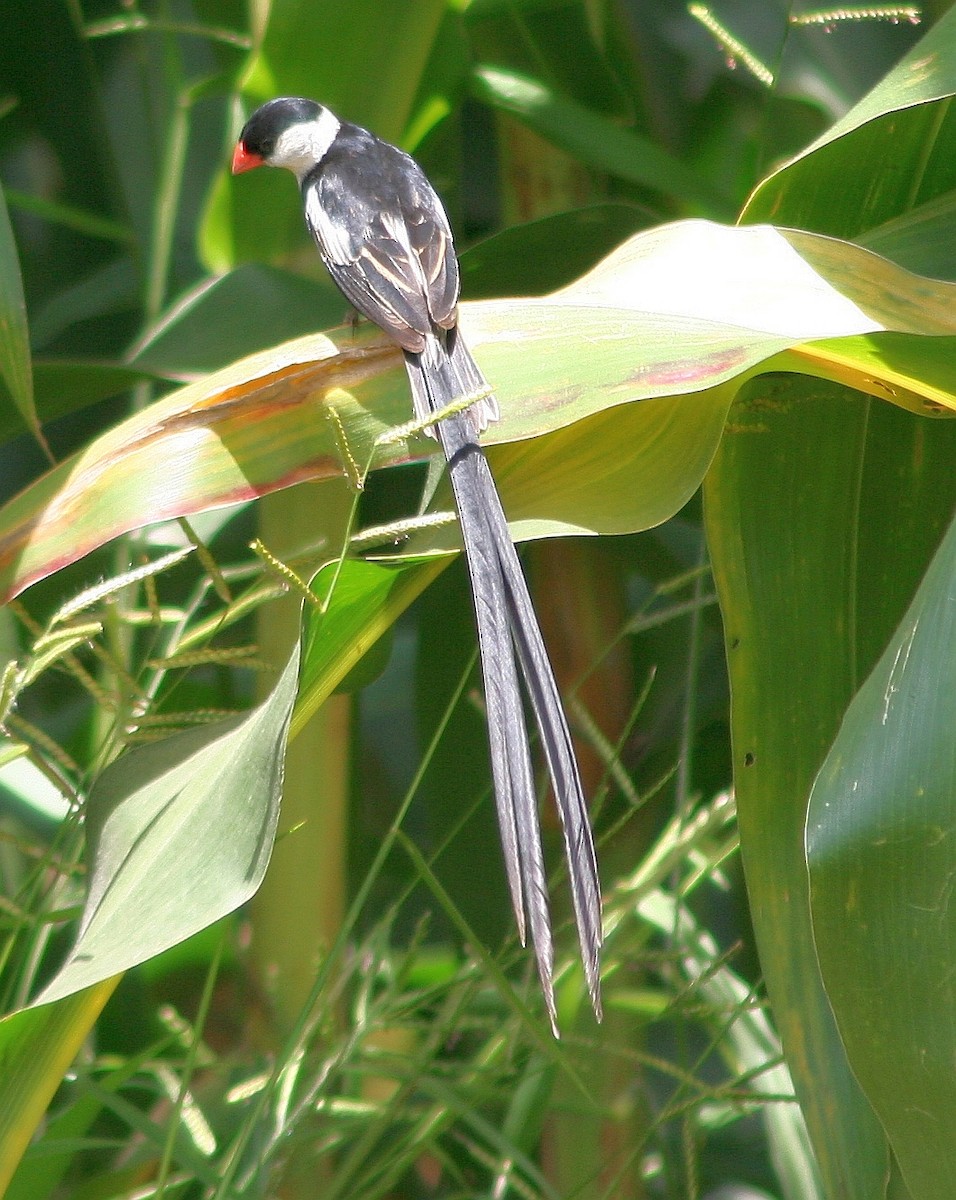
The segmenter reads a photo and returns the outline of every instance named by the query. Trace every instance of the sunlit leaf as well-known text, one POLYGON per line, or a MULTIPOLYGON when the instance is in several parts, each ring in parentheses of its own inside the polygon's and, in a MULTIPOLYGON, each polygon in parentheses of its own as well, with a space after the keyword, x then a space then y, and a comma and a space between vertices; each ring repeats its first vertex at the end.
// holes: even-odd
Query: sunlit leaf
POLYGON ((745 221, 783 220, 803 228, 828 231, 840 237, 856 237, 887 220, 933 201, 952 190, 952 164, 956 117, 947 99, 956 91, 956 9, 950 8, 888 75, 840 120, 794 159, 766 178, 756 189, 744 212, 745 221), (785 217, 780 202, 786 194, 785 217))
POLYGON ((411 560, 390 564, 361 561, 333 562, 323 567, 311 586, 323 603, 322 608, 307 608, 303 648, 300 694, 292 724, 293 734, 300 728, 394 623, 397 618, 445 566, 443 559, 435 556, 416 561, 411 560))
POLYGON ((118 981, 107 978, 96 985, 48 1006, 18 1011, 0 1020, 0 1194, 5 1194, 7 1185, 57 1089, 118 981))
MULTIPOLYGON (((575 284, 545 298, 487 302, 464 306, 462 328, 501 400, 502 419, 487 432, 488 446, 540 438, 540 444, 503 448, 495 457, 505 504, 521 538, 571 532, 626 532, 656 524, 675 512, 697 488, 719 440, 726 411, 738 383, 788 348, 813 341, 899 330, 915 335, 956 333, 956 286, 923 279, 849 243, 758 227, 737 229, 690 220, 636 235, 575 284)), ((382 446, 379 437, 408 418, 407 385, 397 350, 368 326, 333 336, 315 335, 247 358, 160 401, 111 430, 0 510, 0 587, 9 595, 111 539, 144 524, 260 496, 302 480, 361 475, 369 466, 386 466, 435 452, 435 443, 421 435, 382 446)), ((956 400, 914 375, 907 390, 865 354, 854 368, 851 347, 843 367, 865 391, 929 412, 956 400)), ((815 370, 809 358, 787 360, 788 369, 815 370)), ((919 352, 909 357, 918 372, 919 352)))
POLYGON ((234 910, 257 890, 271 854, 278 814, 287 731, 297 687, 298 654, 296 650, 267 701, 249 713, 128 751, 101 774, 90 796, 86 812, 90 880, 77 940, 62 968, 34 1002, 45 1005, 130 968, 181 941, 234 910))

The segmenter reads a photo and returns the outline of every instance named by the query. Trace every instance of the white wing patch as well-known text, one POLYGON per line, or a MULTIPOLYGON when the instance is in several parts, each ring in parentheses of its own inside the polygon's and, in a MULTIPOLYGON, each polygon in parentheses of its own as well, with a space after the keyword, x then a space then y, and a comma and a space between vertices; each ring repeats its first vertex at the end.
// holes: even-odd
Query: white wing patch
POLYGON ((353 261, 354 256, 348 230, 329 220, 321 203, 317 185, 306 189, 304 195, 304 205, 307 224, 318 240, 324 255, 331 261, 340 265, 345 265, 353 261))
POLYGON ((402 249, 405 261, 417 285, 416 289, 410 286, 411 280, 394 277, 396 284, 409 294, 414 294, 415 290, 423 297, 427 297, 429 290, 429 282, 425 275, 420 258, 411 245, 405 220, 385 211, 381 217, 381 224, 385 231, 402 249))

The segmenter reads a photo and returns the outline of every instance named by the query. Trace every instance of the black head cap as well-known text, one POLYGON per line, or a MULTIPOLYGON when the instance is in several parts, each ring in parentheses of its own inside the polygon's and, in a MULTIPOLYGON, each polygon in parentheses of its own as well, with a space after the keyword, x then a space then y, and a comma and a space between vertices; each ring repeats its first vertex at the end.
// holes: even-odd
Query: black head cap
POLYGON ((277 138, 287 129, 297 124, 315 120, 322 111, 322 106, 310 99, 299 97, 278 97, 267 102, 258 108, 250 117, 243 128, 239 141, 248 152, 268 160, 275 146, 277 138))

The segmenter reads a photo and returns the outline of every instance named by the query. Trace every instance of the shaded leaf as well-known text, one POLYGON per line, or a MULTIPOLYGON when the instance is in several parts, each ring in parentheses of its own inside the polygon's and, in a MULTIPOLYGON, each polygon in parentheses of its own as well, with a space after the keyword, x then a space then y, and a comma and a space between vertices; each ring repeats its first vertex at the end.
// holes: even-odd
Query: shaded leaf
MULTIPOLYGON (((952 424, 921 421, 861 398, 861 389, 889 397, 900 382, 906 389, 920 349, 931 359, 926 399, 939 386, 951 398, 956 381, 945 360, 953 339, 917 339, 907 362, 894 335, 873 333, 838 344, 829 341, 783 356, 783 363, 816 354, 815 372, 854 385, 855 391, 796 379, 760 380, 743 392, 705 487, 708 538, 725 621, 732 694, 731 713, 741 846, 761 964, 795 1085, 813 1139, 826 1194, 854 1200, 906 1194, 895 1175, 887 1135, 855 1080, 823 985, 811 925, 804 837, 809 792, 861 677, 873 666, 911 598, 954 503, 956 441, 952 424), (850 369, 834 355, 853 355, 850 369)), ((949 12, 910 56, 813 147, 761 183, 744 212, 744 220, 768 220, 849 238, 894 221, 952 188, 954 113, 949 103, 921 103, 956 91, 956 12, 949 12)))
POLYGON ((728 430, 705 482, 707 534, 727 640, 738 822, 760 961, 795 1085, 819 1160, 825 1195, 870 1200, 883 1195, 889 1155, 882 1129, 852 1074, 820 978, 811 924, 804 848, 807 797, 854 690, 854 675, 860 653, 871 652, 903 591, 918 576, 933 492, 952 478, 955 424, 925 421, 830 385, 811 385, 795 377, 750 384, 730 413, 728 430), (867 651, 856 642, 866 633, 867 651))
POLYGON ((569 284, 630 236, 650 223, 647 212, 635 206, 617 203, 606 203, 576 209, 509 227, 466 249, 461 255, 462 296, 470 300, 510 295, 519 296, 540 295, 569 284))
MULTIPOLYGON (((34 393, 37 412, 41 422, 51 421, 122 393, 138 383, 158 378, 153 372, 120 364, 87 360, 55 360, 35 359, 33 363, 34 393)), ((18 412, 10 406, 0 404, 0 444, 24 433, 24 425, 18 412)))
POLYGON ((956 810, 956 526, 955 518, 909 609, 877 664, 850 704, 837 737, 813 787, 808 813, 807 844, 815 939, 825 985, 854 1071, 885 1127, 914 1200, 930 1200, 956 1192, 956 1110, 956 1030, 949 1016, 956 1006, 956 907, 950 902, 954 877, 952 839, 956 810))
POLYGON ((138 366, 186 379, 223 367, 230 362, 283 341, 314 332, 345 319, 347 305, 328 277, 318 282, 262 265, 247 264, 219 277, 207 280, 177 302, 172 313, 166 316, 137 351, 132 361, 138 366))
POLYGON ((97 323, 104 317, 135 313, 140 296, 141 283, 134 258, 130 255, 109 261, 74 283, 66 284, 31 312, 31 337, 35 351, 39 351, 63 335, 85 322, 97 323))
POLYGON ((491 65, 478 65, 472 73, 472 93, 477 99, 513 115, 541 135, 583 162, 597 169, 696 205, 715 215, 730 215, 728 199, 717 193, 709 181, 648 137, 624 128, 588 107, 563 97, 539 81, 515 71, 491 65))
POLYGON ((45 221, 72 229, 87 236, 115 242, 125 246, 135 246, 135 236, 131 229, 109 218, 76 207, 72 205, 53 202, 43 197, 7 188, 6 195, 10 205, 45 221))
POLYGON ((23 419, 31 430, 38 431, 39 427, 34 406, 30 347, 24 294, 17 250, 2 189, 0 189, 0 376, 23 419))

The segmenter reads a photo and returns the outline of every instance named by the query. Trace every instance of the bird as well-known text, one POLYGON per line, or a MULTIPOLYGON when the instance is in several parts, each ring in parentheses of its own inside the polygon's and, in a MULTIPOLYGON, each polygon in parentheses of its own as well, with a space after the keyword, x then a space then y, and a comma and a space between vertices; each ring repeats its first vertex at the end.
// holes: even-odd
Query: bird
POLYGON ((596 1019, 601 1020, 600 961, 602 942, 601 893, 593 834, 567 719, 522 568, 479 436, 499 415, 498 401, 458 329, 459 265, 449 221, 441 200, 412 156, 311 99, 279 96, 258 107, 245 122, 232 156, 233 175, 264 165, 289 169, 298 180, 306 225, 335 284, 354 308, 381 329, 402 350, 415 418, 439 443, 446 459, 474 601, 494 792, 508 884, 521 944, 530 936, 551 1027, 557 1037, 553 937, 525 702, 534 716, 561 822, 585 980, 596 1019), (430 425, 427 419, 451 408, 430 425))

